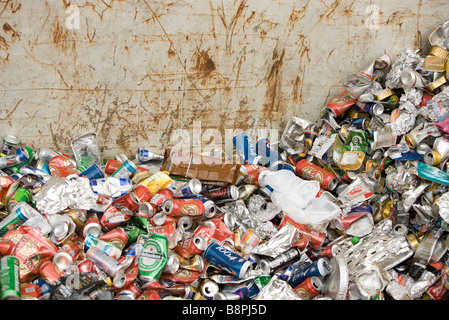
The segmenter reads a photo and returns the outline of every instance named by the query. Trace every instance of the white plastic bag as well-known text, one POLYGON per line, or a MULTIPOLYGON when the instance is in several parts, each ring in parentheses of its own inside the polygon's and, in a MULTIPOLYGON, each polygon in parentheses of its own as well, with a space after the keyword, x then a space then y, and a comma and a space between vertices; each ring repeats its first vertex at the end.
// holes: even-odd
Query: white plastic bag
POLYGON ((304 180, 295 175, 291 170, 280 170, 273 172, 269 172, 266 176, 264 180, 273 190, 271 197, 272 202, 278 207, 285 212, 295 221, 302 224, 317 224, 321 222, 335 218, 341 213, 340 207, 335 204, 327 198, 321 197, 317 198, 316 196, 320 189, 320 183, 317 181, 312 181, 304 180))

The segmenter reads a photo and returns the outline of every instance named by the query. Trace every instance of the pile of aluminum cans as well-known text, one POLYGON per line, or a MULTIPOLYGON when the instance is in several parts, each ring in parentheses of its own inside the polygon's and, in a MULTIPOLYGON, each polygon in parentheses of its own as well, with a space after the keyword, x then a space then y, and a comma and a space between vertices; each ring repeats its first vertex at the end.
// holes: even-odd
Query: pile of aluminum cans
POLYGON ((404 50, 396 59, 384 53, 360 72, 348 75, 344 83, 345 90, 328 101, 317 122, 292 116, 279 140, 272 143, 266 138, 254 142, 247 132, 234 136, 234 153, 228 156, 219 150, 206 154, 167 149, 163 155, 141 147, 132 158, 122 154, 106 161, 102 158, 95 133, 88 133, 72 141, 72 156, 44 146, 34 151, 20 142, 20 137, 4 134, 0 148, 0 271, 1 299, 67 300, 71 299, 132 300, 190 299, 195 300, 438 300, 448 299, 449 247, 449 21, 434 29, 428 36, 429 50, 404 50))

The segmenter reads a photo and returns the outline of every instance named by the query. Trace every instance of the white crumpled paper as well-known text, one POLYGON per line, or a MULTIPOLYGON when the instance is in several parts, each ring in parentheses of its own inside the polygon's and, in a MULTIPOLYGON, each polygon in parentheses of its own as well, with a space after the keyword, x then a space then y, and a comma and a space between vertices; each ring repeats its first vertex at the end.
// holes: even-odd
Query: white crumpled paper
POLYGON ((41 213, 50 214, 56 214, 68 208, 89 210, 95 206, 97 199, 97 195, 94 194, 90 186, 89 179, 83 177, 73 176, 67 178, 51 177, 34 197, 36 201, 36 207, 41 213))
POLYGON ((269 172, 264 180, 273 190, 271 197, 272 202, 278 207, 285 212, 295 221, 302 224, 317 224, 337 217, 341 212, 340 207, 328 199, 323 197, 315 197, 320 189, 320 183, 317 181, 310 181, 304 180, 295 175, 292 171, 286 170, 280 170, 273 172, 269 172))

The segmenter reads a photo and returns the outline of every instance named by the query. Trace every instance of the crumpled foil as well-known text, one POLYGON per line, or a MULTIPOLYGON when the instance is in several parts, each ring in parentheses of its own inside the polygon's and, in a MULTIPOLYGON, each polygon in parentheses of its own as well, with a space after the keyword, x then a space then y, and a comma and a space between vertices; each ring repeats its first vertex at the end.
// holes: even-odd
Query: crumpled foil
POLYGON ((413 104, 413 103, 407 100, 407 101, 400 103, 398 109, 403 110, 403 111, 395 121, 390 125, 392 132, 395 136, 400 136, 405 134, 412 130, 415 124, 417 115, 420 113, 413 104))
POLYGON ((400 98, 399 102, 402 103, 406 103, 404 102, 408 101, 411 103, 416 107, 417 107, 421 104, 424 93, 424 89, 411 87, 409 88, 405 88, 403 93, 400 98))
POLYGON ((298 237, 299 233, 297 228, 290 224, 285 224, 273 237, 266 242, 258 245, 251 250, 251 254, 265 255, 274 258, 291 248, 293 244, 298 237))
POLYGON ((263 287, 254 300, 302 300, 297 293, 293 291, 293 289, 289 286, 287 282, 278 278, 275 275, 266 286, 263 287))
MULTIPOLYGON (((402 279, 404 285, 400 284, 397 280, 392 280, 385 289, 395 300, 404 300, 409 297, 412 299, 418 299, 425 293, 426 289, 430 286, 437 280, 436 275, 429 271, 425 270, 421 277, 416 281, 407 274, 406 273, 402 279)), ((390 274, 393 278, 397 278, 397 272, 391 269, 390 274)))
POLYGON ((426 106, 423 106, 418 112, 427 119, 433 122, 443 121, 449 114, 449 86, 445 86, 442 91, 435 95, 431 100, 427 102, 426 106))
POLYGON ((77 177, 66 178, 52 177, 34 197, 36 201, 36 207, 41 213, 50 214, 55 214, 62 211, 67 208, 89 210, 95 206, 97 199, 97 195, 94 194, 90 186, 89 179, 77 176, 77 177))
POLYGON ((411 169, 414 169, 413 163, 407 161, 405 165, 400 165, 402 164, 397 165, 397 170, 391 172, 387 175, 386 180, 389 189, 396 191, 402 194, 407 191, 415 188, 419 185, 419 181, 417 176, 413 172, 411 169))
POLYGON ((436 205, 437 205, 439 210, 439 214, 443 220, 447 223, 449 223, 449 192, 447 192, 440 196, 441 197, 437 200, 436 205))
POLYGON ((400 53, 398 58, 393 64, 388 74, 386 75, 385 86, 392 89, 402 88, 401 75, 402 71, 407 70, 405 69, 410 69, 414 70, 418 64, 424 61, 424 58, 418 55, 414 50, 409 49, 400 53))

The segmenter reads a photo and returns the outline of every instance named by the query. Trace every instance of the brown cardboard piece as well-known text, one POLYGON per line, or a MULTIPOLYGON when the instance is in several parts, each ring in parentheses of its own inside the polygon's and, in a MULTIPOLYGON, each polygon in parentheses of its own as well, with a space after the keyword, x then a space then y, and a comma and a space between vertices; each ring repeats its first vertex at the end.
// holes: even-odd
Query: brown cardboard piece
POLYGON ((177 151, 170 149, 166 149, 164 159, 163 165, 161 169, 167 171, 172 175, 181 178, 190 179, 195 178, 206 184, 222 185, 223 186, 236 183, 239 176, 240 168, 241 165, 229 160, 225 160, 202 155, 192 152, 177 151))

